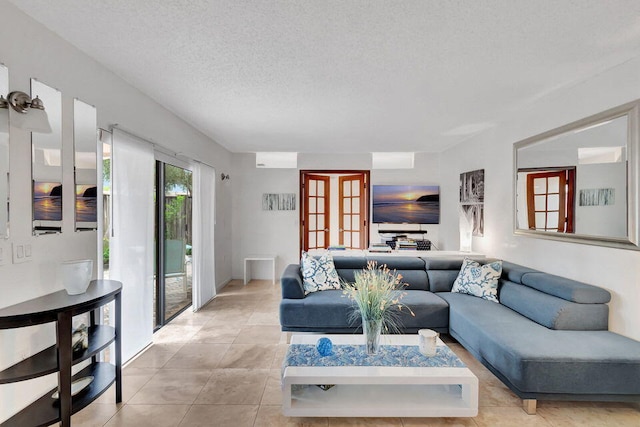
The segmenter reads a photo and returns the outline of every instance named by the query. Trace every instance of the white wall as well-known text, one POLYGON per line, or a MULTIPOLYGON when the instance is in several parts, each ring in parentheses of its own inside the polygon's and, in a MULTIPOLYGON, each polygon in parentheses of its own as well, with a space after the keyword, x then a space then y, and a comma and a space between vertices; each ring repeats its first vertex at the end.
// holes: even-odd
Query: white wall
MULTIPOLYGON (((64 197, 68 200, 73 198, 72 110, 74 97, 96 106, 99 126, 104 128, 116 123, 159 144, 169 146, 187 156, 199 159, 216 167, 217 172, 228 171, 231 154, 161 106, 6 2, 0 0, 0 14, 2 21, 0 28, 0 61, 9 68, 10 89, 30 92, 29 80, 32 76, 61 91, 63 98, 63 179, 64 197)), ((30 134, 12 127, 10 138, 10 239, 0 241, 0 245, 6 250, 14 243, 31 243, 33 247, 33 261, 25 264, 11 264, 0 266, 0 306, 6 306, 34 297, 62 289, 62 285, 55 280, 58 262, 69 259, 88 258, 96 259, 97 236, 95 232, 74 232, 72 203, 65 203, 62 234, 36 237, 31 236, 31 197, 30 134)), ((49 325, 0 332, 0 370, 54 343, 54 328, 49 325)), ((231 205, 231 189, 223 185, 217 180, 216 281, 219 287, 230 279, 231 205)), ((5 419, 37 397, 52 385, 53 377, 0 386, 0 421, 5 419)))
POLYGON ((442 209, 444 213, 440 231, 446 249, 453 250, 458 249, 459 242, 457 214, 459 173, 485 168, 485 237, 473 237, 473 250, 531 267, 606 288, 613 294, 610 309, 610 330, 640 340, 640 252, 539 239, 513 235, 513 143, 543 132, 633 100, 640 97, 640 57, 538 101, 504 119, 500 125, 442 153, 441 168, 443 186, 441 196, 442 209))
MULTIPOLYGON (((245 255, 253 253, 274 254, 278 256, 276 271, 278 277, 287 264, 299 262, 299 170, 367 170, 371 169, 371 154, 299 154, 298 169, 269 169, 255 168, 255 154, 234 154, 231 180, 233 184, 233 234, 234 238, 233 253, 233 278, 241 278, 243 274, 243 259, 245 255), (293 211, 263 211, 261 207, 261 198, 263 193, 295 193, 297 197, 297 209, 293 211)), ((371 170, 371 179, 371 184, 406 184, 439 185, 439 155, 430 153, 416 153, 414 169, 398 170, 371 170)), ((427 237, 440 247, 438 225, 422 226, 428 230, 427 237)), ((269 278, 271 273, 267 264, 251 269, 255 278, 269 278)), ((372 224, 370 236, 372 242, 380 241, 377 231, 377 224, 372 224)))

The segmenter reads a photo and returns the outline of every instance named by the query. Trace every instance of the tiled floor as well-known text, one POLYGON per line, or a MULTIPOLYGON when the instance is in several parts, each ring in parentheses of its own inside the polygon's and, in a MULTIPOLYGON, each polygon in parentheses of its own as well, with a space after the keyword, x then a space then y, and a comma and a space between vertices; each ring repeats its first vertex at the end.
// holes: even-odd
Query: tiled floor
POLYGON ((286 338, 279 330, 278 311, 280 288, 267 281, 253 281, 245 287, 240 281, 233 281, 204 309, 198 313, 186 312, 154 336, 154 345, 123 369, 123 404, 114 404, 114 392, 110 390, 98 400, 73 417, 72 426, 132 426, 136 427, 191 426, 239 427, 253 426, 435 426, 526 427, 530 426, 583 427, 595 426, 640 427, 640 409, 633 405, 620 403, 539 402, 537 416, 527 415, 521 408, 521 401, 458 344, 449 344, 480 379, 480 414, 473 419, 359 418, 286 418, 281 415, 281 394, 279 385, 280 365, 286 351, 286 338))

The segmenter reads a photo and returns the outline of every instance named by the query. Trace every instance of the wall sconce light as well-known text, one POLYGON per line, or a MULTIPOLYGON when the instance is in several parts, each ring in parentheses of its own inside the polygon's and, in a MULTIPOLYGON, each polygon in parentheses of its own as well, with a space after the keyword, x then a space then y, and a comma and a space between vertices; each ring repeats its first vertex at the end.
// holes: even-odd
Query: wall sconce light
POLYGON ((230 175, 229 174, 221 173, 221 180, 223 181, 228 180, 230 179, 230 175))
POLYGON ((0 109, 9 109, 9 118, 11 125, 28 131, 42 133, 51 133, 52 131, 43 103, 38 97, 31 99, 26 93, 19 91, 10 92, 7 99, 0 95, 0 109))

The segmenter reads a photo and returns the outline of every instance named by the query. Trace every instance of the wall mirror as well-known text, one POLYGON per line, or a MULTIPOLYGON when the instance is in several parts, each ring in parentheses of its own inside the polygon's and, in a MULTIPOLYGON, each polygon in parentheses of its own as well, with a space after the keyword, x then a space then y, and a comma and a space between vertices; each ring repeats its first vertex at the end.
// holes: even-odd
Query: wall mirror
POLYGON ((62 128, 62 99, 61 92, 32 78, 31 83, 31 94, 32 98, 38 97, 42 100, 47 112, 52 131, 51 133, 32 133, 32 185, 33 207, 33 231, 34 235, 61 232, 63 208, 62 199, 62 128))
POLYGON ((514 144, 515 184, 514 218, 515 234, 630 249, 640 249, 638 222, 638 206, 639 196, 638 183, 640 146, 639 141, 638 119, 640 100, 624 105, 530 138, 514 144))
MULTIPOLYGON (((0 239, 8 237, 9 229, 9 133, 9 109, 0 107, 0 239)), ((0 63, 0 95, 5 101, 9 91, 8 68, 0 63)))
POLYGON ((75 223, 76 231, 91 230, 97 230, 97 113, 95 107, 75 98, 74 103, 74 155, 75 177, 75 223))

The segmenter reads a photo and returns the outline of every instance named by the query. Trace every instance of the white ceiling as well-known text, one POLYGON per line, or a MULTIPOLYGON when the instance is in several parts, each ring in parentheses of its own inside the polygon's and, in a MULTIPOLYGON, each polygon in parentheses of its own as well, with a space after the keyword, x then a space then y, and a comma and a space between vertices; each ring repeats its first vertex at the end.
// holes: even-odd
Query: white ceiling
POLYGON ((525 105, 560 88, 585 79, 640 55, 640 0, 428 0, 406 1, 354 0, 314 1, 184 0, 11 0, 15 5, 225 147, 234 152, 273 151, 322 152, 439 151, 493 126, 525 105))

